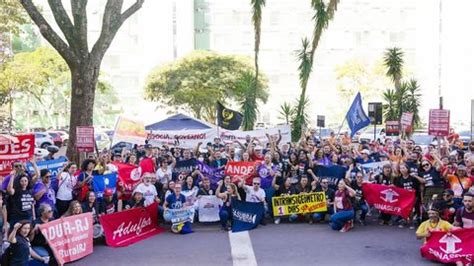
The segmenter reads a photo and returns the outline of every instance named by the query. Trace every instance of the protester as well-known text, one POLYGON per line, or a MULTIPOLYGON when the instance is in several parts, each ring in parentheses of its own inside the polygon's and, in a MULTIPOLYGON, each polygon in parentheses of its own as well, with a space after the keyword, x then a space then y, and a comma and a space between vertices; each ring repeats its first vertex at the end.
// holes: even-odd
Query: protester
POLYGON ((474 194, 468 193, 466 193, 463 198, 463 202, 464 206, 458 209, 456 212, 455 220, 454 225, 459 227, 466 228, 474 228, 474 194))
POLYGON ((83 213, 82 206, 80 202, 76 200, 72 200, 69 205, 67 210, 66 211, 61 217, 69 217, 74 215, 78 215, 83 213))
POLYGON ((4 239, 4 237, 8 232, 9 225, 7 221, 7 211, 5 198, 6 194, 3 190, 0 190, 0 236, 1 238, 0 239, 4 239))
POLYGON ((126 210, 134 208, 141 208, 145 207, 145 200, 142 192, 135 190, 132 194, 132 196, 130 200, 125 202, 124 207, 125 211, 126 210))
POLYGON ((137 191, 141 192, 145 200, 145 206, 151 205, 154 202, 160 202, 155 186, 152 185, 151 182, 152 179, 155 174, 152 172, 148 172, 143 174, 143 182, 138 185, 135 189, 135 191, 137 191))
POLYGON ((38 208, 39 217, 32 223, 33 230, 32 228, 30 235, 30 240, 33 250, 39 255, 43 257, 47 256, 51 259, 49 265, 55 265, 57 264, 55 260, 54 254, 40 230, 38 225, 46 224, 54 219, 53 214, 53 210, 51 206, 46 203, 42 203, 38 208))
POLYGON ((7 217, 11 228, 17 223, 22 220, 33 221, 34 217, 34 198, 30 188, 31 187, 27 176, 23 174, 24 175, 11 176, 7 189, 7 191, 10 196, 8 199, 8 213, 7 217))
POLYGON ((57 212, 55 211, 56 207, 56 198, 54 189, 52 187, 51 181, 52 173, 47 169, 42 169, 40 172, 41 180, 34 185, 32 193, 33 193, 36 204, 35 207, 37 211, 37 217, 39 213, 38 211, 41 204, 48 204, 56 215, 57 212))
POLYGON ((58 216, 62 216, 65 213, 73 199, 73 190, 76 184, 77 179, 74 175, 77 170, 77 164, 71 162, 66 165, 58 176, 58 189, 56 195, 56 205, 58 216))
POLYGON ((326 178, 322 178, 315 188, 314 191, 319 192, 323 192, 325 193, 326 201, 327 211, 323 212, 315 212, 312 217, 315 222, 324 222, 325 220, 326 215, 330 215, 331 216, 334 212, 334 205, 335 191, 331 188, 329 186, 329 180, 326 178))
POLYGON ((335 193, 334 206, 334 213, 331 217, 330 221, 330 225, 333 230, 338 230, 341 232, 346 232, 353 228, 354 210, 350 198, 355 196, 356 192, 350 187, 346 184, 344 180, 340 180, 338 183, 338 189, 335 193))
POLYGON ((104 210, 102 205, 97 201, 96 195, 94 191, 88 191, 86 194, 85 200, 82 204, 82 209, 83 213, 91 212, 92 214, 93 219, 94 223, 98 223, 99 221, 99 216, 103 214, 105 210, 104 210))
POLYGON ((231 229, 232 223, 232 200, 241 200, 240 196, 237 191, 237 186, 234 184, 230 184, 227 186, 227 190, 222 197, 223 201, 223 206, 220 208, 219 213, 220 221, 222 229, 228 231, 231 229))
POLYGON ((46 264, 50 263, 49 262, 49 257, 42 257, 37 254, 31 247, 30 241, 28 237, 30 233, 31 229, 31 222, 27 220, 23 220, 14 224, 12 231, 9 235, 8 240, 11 244, 7 253, 9 257, 9 265, 15 266, 16 265, 20 266, 28 265, 30 256, 46 264))
POLYGON ((428 212, 429 220, 425 221, 421 223, 416 232, 416 236, 418 239, 422 239, 426 244, 426 239, 430 237, 431 236, 431 232, 436 231, 441 231, 446 232, 450 231, 453 227, 450 223, 441 219, 439 215, 439 209, 432 207, 432 208, 428 210, 428 212))

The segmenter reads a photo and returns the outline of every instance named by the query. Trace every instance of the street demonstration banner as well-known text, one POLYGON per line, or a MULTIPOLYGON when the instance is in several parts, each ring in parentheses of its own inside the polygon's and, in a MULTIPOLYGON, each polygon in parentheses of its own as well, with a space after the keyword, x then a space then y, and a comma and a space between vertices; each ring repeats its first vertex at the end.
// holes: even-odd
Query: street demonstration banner
POLYGON ((346 168, 343 167, 338 165, 329 166, 325 166, 319 165, 316 167, 316 171, 315 175, 319 177, 320 179, 325 178, 327 178, 329 182, 329 185, 333 187, 337 186, 338 182, 345 177, 346 172, 346 168))
POLYGON ((15 162, 24 162, 28 160, 33 157, 34 153, 35 142, 35 138, 33 134, 26 135, 15 136, 19 142, 12 142, 8 143, 4 142, 5 143, 0 144, 0 175, 4 176, 9 174, 13 170, 12 165, 15 162))
POLYGON ((99 217, 101 224, 103 228, 107 245, 113 247, 122 247, 130 245, 165 231, 157 225, 157 203, 154 203, 144 208, 134 208, 124 211, 110 214, 99 217))
POLYGON ((232 203, 232 215, 233 219, 232 226, 232 232, 237 232, 250 230, 256 228, 263 218, 264 216, 264 203, 257 203, 241 201, 233 199, 231 205, 232 203))
POLYGON ((140 183, 141 172, 141 168, 134 165, 114 162, 113 164, 118 168, 118 176, 117 180, 116 187, 119 192, 119 200, 129 200, 135 187, 140 183))
POLYGON ((283 144, 291 142, 290 126, 286 125, 273 128, 249 131, 229 130, 221 128, 218 130, 216 128, 191 130, 168 130, 150 131, 147 137, 148 143, 155 146, 164 145, 178 145, 183 148, 195 148, 199 142, 204 143, 213 142, 214 138, 220 137, 224 143, 231 143, 237 140, 244 143, 247 135, 254 137, 261 141, 261 143, 265 145, 268 141, 266 134, 273 136, 278 136, 278 131, 280 131, 282 138, 279 144, 283 144), (219 135, 216 135, 218 131, 219 135))
POLYGON ((327 211, 327 205, 325 196, 325 192, 316 192, 314 193, 307 193, 303 194, 286 196, 274 197, 272 198, 273 212, 274 216, 286 216, 294 214, 302 214, 318 212, 323 212, 327 211))
POLYGON ((94 175, 93 180, 93 184, 94 192, 96 193, 97 197, 98 198, 102 198, 104 192, 106 188, 110 188, 111 189, 115 192, 116 189, 117 173, 110 173, 112 174, 100 175, 94 175))
MULTIPOLYGON (((62 156, 57 159, 54 160, 40 161, 36 163, 38 168, 41 172, 42 169, 48 169, 51 173, 52 176, 51 181, 52 187, 57 190, 57 181, 56 177, 58 173, 68 161, 66 157, 62 156)), ((30 173, 33 173, 34 171, 33 165, 29 162, 25 165, 30 173)))
POLYGON ((185 207, 181 209, 167 209, 165 215, 172 223, 174 225, 187 222, 193 222, 194 218, 195 209, 192 207, 185 207))
POLYGON ((252 177, 256 176, 256 163, 254 162, 241 162, 229 161, 225 167, 225 175, 228 175, 232 177, 232 182, 237 182, 239 177, 246 176, 249 178, 252 177))
POLYGON ((198 170, 199 169, 202 174, 210 179, 212 189, 217 189, 217 185, 218 181, 222 179, 224 175, 224 171, 222 169, 218 169, 210 166, 202 162, 198 161, 196 166, 198 170))
POLYGON ((364 183, 362 187, 363 192, 366 200, 369 205, 373 205, 377 209, 385 213, 394 215, 401 216, 406 219, 410 214, 414 206, 415 202, 415 191, 411 191, 396 187, 376 184, 364 183))
POLYGON ((173 176, 177 176, 183 172, 188 173, 190 173, 196 169, 198 161, 196 159, 192 158, 192 159, 185 160, 181 160, 177 161, 175 166, 173 169, 173 176))
POLYGON ((216 222, 220 220, 219 213, 219 205, 222 205, 222 201, 218 198, 215 196, 200 196, 199 200, 198 201, 198 208, 199 222, 216 222))
POLYGON ((43 224, 39 225, 39 229, 46 239, 49 246, 52 250, 56 259, 60 265, 80 259, 92 253, 93 251, 93 226, 92 213, 88 212, 83 214, 62 218, 43 224))
POLYGON ((134 144, 143 145, 147 137, 147 135, 145 131, 145 127, 143 123, 122 117, 119 117, 116 123, 111 145, 112 146, 117 143, 122 142, 126 142, 134 144))
POLYGON ((420 249, 422 257, 431 260, 441 262, 447 264, 453 264, 457 262, 462 262, 464 265, 473 264, 474 248, 474 229, 460 229, 449 232, 445 232, 437 231, 431 232, 431 236, 427 240, 427 241, 420 249))

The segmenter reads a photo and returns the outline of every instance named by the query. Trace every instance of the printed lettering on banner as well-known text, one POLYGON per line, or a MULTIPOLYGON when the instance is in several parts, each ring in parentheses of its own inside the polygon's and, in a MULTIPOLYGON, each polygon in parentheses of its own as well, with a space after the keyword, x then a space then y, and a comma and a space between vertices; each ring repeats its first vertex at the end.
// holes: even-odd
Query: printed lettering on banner
POLYGON ((0 144, 0 175, 7 175, 13 170, 12 165, 15 162, 25 162, 33 157, 34 153, 35 141, 35 136, 32 134, 25 135, 14 136, 19 141, 15 142, 5 143, 0 144))
POLYGON ((327 204, 325 194, 324 192, 317 192, 313 193, 309 193, 294 195, 275 197, 272 198, 273 212, 274 216, 286 216, 294 214, 302 214, 327 211, 327 204))
POLYGON ((362 187, 363 192, 367 202, 369 205, 373 205, 377 209, 386 213, 401 216, 407 218, 410 214, 412 210, 415 203, 415 192, 401 188, 396 187, 392 187, 384 185, 364 183, 362 187))
POLYGON ((99 217, 101 224, 103 228, 107 244, 112 247, 122 247, 130 245, 155 235, 164 231, 164 230, 157 225, 157 208, 158 204, 156 202, 144 208, 134 208, 120 212, 110 214, 99 217))
POLYGON ((445 232, 437 231, 431 232, 431 236, 427 240, 427 241, 420 249, 422 256, 428 259, 444 263, 454 263, 461 262, 464 264, 473 264, 474 248, 474 229, 459 229, 449 232, 445 232))
POLYGON ((225 167, 225 171, 224 174, 232 177, 232 182, 237 182, 240 177, 246 176, 250 178, 256 176, 256 162, 241 162, 229 161, 225 167))
POLYGON ((39 225, 39 229, 46 239, 54 254, 56 259, 60 265, 77 260, 86 256, 93 252, 93 227, 92 212, 82 214, 63 218, 39 225))
POLYGON ((78 151, 81 152, 93 152, 95 147, 94 128, 95 127, 89 126, 78 126, 76 129, 76 146, 78 151))
POLYGON ((187 222, 192 222, 194 221, 194 217, 195 209, 192 207, 184 207, 186 208, 178 209, 167 209, 166 211, 169 216, 172 223, 173 224, 177 224, 187 222))
POLYGON ((232 228, 232 232, 237 232, 249 230, 256 228, 262 219, 265 211, 263 203, 257 203, 241 201, 233 199, 231 205, 232 203, 232 215, 233 219, 232 228))
POLYGON ((447 136, 449 135, 450 123, 450 114, 449 110, 441 109, 431 109, 429 113, 429 123, 428 134, 434 136, 447 136))
POLYGON ((145 129, 144 123, 130 119, 120 116, 117 120, 111 145, 121 142, 126 142, 134 144, 143 145, 147 137, 145 129))

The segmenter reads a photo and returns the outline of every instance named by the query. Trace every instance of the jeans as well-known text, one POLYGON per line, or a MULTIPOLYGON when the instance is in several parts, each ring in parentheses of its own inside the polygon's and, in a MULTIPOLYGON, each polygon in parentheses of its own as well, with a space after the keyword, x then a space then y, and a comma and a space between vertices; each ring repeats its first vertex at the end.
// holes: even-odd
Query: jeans
POLYGON ((227 226, 228 221, 231 219, 231 213, 232 213, 230 208, 226 208, 224 207, 220 209, 219 213, 220 221, 222 228, 226 228, 227 226))
POLYGON ((342 229, 345 223, 353 219, 354 215, 354 210, 344 210, 342 211, 336 212, 336 213, 332 215, 330 221, 330 225, 333 230, 338 230, 342 229))
POLYGON ((288 218, 290 222, 294 222, 298 220, 298 215, 297 214, 293 214, 288 217, 288 218))
POLYGON ((334 211, 334 208, 332 206, 327 208, 329 209, 325 212, 317 212, 312 214, 312 217, 315 222, 325 221, 324 220, 327 214, 328 215, 332 215, 334 211))
POLYGON ((369 210, 368 206, 366 206, 368 205, 364 203, 362 204, 361 204, 357 207, 355 212, 354 213, 354 220, 356 217, 356 211, 359 210, 361 211, 360 216, 360 220, 364 221, 369 210))
POLYGON ((266 206, 265 210, 265 214, 268 213, 269 213, 270 217, 273 217, 273 210, 272 199, 275 193, 275 189, 271 187, 269 188, 264 189, 265 193, 266 196, 265 196, 267 204, 264 206, 266 206))

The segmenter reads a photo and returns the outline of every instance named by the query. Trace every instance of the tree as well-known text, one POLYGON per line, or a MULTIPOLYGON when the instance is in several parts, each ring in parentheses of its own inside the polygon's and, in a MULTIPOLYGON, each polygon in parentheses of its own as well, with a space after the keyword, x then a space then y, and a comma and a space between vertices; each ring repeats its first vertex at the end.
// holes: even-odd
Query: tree
POLYGON ((18 35, 21 31, 20 26, 28 22, 26 14, 20 3, 16 0, 2 0, 0 6, 0 64, 4 62, 13 55, 12 50, 10 46, 13 36, 18 35))
MULTIPOLYGON (((259 100, 265 104, 268 98, 268 93, 266 89, 260 88, 255 89, 255 77, 252 72, 244 72, 241 76, 237 83, 235 90, 236 91, 235 96, 236 100, 240 105, 240 110, 243 116, 242 126, 241 127, 245 130, 252 130, 254 125, 258 110, 258 105, 256 100, 259 100)), ((261 82, 256 85, 261 87, 261 82)))
MULTIPOLYGON (((165 106, 169 106, 190 112, 199 119, 205 119, 210 122, 215 122, 216 101, 226 102, 226 100, 231 100, 239 102, 245 111, 249 105, 249 91, 253 90, 253 86, 249 87, 253 82, 253 76, 251 80, 248 74, 254 72, 250 57, 222 55, 213 52, 205 51, 194 51, 188 55, 171 63, 160 66, 151 71, 148 77, 145 87, 145 97, 149 100, 155 101, 165 106)), ((257 88, 256 94, 256 98, 265 102, 268 96, 267 90, 267 82, 265 76, 261 75, 257 88)))
POLYGON ((252 12, 252 20, 254 28, 255 39, 254 48, 254 57, 255 75, 253 85, 249 91, 249 94, 245 102, 245 106, 243 116, 243 126, 244 130, 252 130, 254 125, 256 121, 258 109, 257 100, 256 94, 259 80, 259 70, 258 59, 260 42, 261 34, 261 30, 262 10, 265 5, 266 0, 251 0, 252 12), (252 107, 255 110, 251 110, 252 107))
POLYGON ((292 120, 295 114, 295 110, 294 108, 290 103, 284 102, 284 103, 280 105, 280 110, 279 112, 280 116, 279 118, 284 120, 288 126, 289 125, 292 120))
POLYGON ((19 0, 32 20, 39 28, 42 35, 58 52, 68 65, 71 75, 71 101, 70 105, 71 109, 70 122, 70 139, 68 145, 67 155, 71 161, 79 162, 79 155, 76 148, 76 126, 91 126, 93 123, 93 111, 96 85, 98 81, 101 63, 104 55, 119 29, 128 18, 141 8, 144 0, 136 0, 132 5, 122 12, 123 4, 124 0, 107 0, 104 11, 101 32, 97 40, 90 51, 89 48, 87 26, 87 11, 86 13, 87 0, 70 0, 71 5, 72 21, 66 11, 61 0, 47 0, 55 20, 65 39, 65 42, 46 20, 32 1, 33 0, 19 0))
POLYGON ((302 47, 297 56, 299 63, 299 76, 301 89, 301 93, 298 102, 295 121, 293 127, 292 135, 294 140, 298 139, 302 133, 301 129, 304 125, 304 112, 303 114, 306 98, 306 91, 308 82, 312 69, 314 61, 314 56, 323 32, 328 26, 330 20, 333 19, 339 0, 329 0, 329 3, 326 5, 323 0, 311 0, 311 6, 315 13, 313 17, 315 24, 313 31, 313 37, 311 43, 311 48, 309 51, 309 42, 305 37, 302 42, 302 47))

